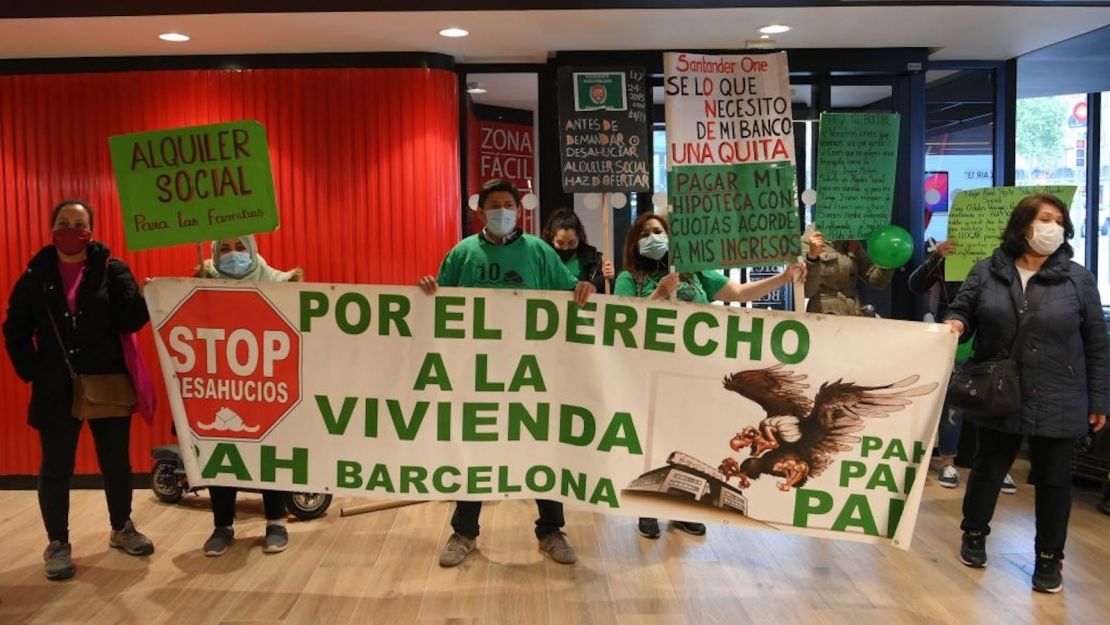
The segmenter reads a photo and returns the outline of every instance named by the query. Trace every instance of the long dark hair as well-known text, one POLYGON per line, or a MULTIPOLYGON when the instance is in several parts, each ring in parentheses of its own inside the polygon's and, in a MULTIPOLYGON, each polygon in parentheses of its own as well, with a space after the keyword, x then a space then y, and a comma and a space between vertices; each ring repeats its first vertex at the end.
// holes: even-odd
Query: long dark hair
POLYGON ((564 229, 573 230, 576 234, 580 247, 588 244, 587 236, 583 225, 578 216, 571 209, 561 208, 552 213, 541 232, 541 237, 544 241, 553 246, 554 237, 557 232, 564 229))
POLYGON ((1023 256, 1029 249, 1025 231, 1036 218, 1043 204, 1048 204, 1058 209, 1063 217, 1063 225, 1065 233, 1065 241, 1060 247, 1069 259, 1074 255, 1073 249, 1067 241, 1074 236, 1074 227, 1070 217, 1068 207, 1057 196, 1047 193, 1037 193, 1023 198, 1015 207, 1011 213, 1008 223, 1001 237, 1002 242, 1001 247, 1007 254, 1015 258, 1023 256))

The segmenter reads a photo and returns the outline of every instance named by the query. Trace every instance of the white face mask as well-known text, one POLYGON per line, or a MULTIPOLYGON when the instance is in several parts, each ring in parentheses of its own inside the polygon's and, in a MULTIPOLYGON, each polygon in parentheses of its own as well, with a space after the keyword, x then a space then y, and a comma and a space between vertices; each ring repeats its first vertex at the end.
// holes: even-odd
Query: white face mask
POLYGON ((1033 224, 1033 237, 1027 239, 1029 247, 1035 252, 1044 256, 1049 256, 1057 251, 1064 241, 1064 228, 1060 225, 1054 222, 1037 222, 1033 224))
POLYGON ((660 260, 668 251, 669 239, 665 233, 653 233, 648 237, 640 239, 638 243, 640 254, 652 260, 660 260))
POLYGON ((516 226, 517 216, 517 211, 512 209, 491 209, 484 212, 486 223, 486 227, 492 235, 503 237, 513 232, 516 226))

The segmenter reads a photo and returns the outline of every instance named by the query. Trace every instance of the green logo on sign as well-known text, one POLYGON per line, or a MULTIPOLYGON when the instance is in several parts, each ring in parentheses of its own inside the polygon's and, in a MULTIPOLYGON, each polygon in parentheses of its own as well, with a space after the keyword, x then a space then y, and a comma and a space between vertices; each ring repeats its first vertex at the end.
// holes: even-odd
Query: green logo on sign
POLYGON ((625 76, 624 72, 604 72, 602 73, 574 73, 575 97, 575 110, 579 112, 604 110, 609 111, 627 111, 625 76))
POLYGON ((110 151, 119 194, 127 246, 131 251, 213 240, 246 234, 274 231, 279 225, 265 128, 254 120, 109 137, 110 151))

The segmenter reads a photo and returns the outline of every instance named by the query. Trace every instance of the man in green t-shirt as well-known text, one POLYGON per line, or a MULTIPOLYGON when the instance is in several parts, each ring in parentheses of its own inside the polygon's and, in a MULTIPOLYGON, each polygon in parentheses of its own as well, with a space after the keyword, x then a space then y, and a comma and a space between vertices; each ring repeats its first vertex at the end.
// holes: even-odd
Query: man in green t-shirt
MULTIPOLYGON (((574 291, 574 299, 581 306, 596 289, 590 282, 580 282, 565 266, 553 248, 540 239, 524 233, 516 226, 520 208, 519 192, 513 184, 504 180, 495 179, 485 183, 479 195, 479 208, 485 222, 484 231, 466 238, 449 251, 440 266, 438 277, 426 276, 420 279, 419 285, 426 294, 434 294, 439 286, 537 290, 555 290, 574 291)), ((458 501, 451 522, 454 532, 447 542, 440 556, 440 565, 447 567, 459 565, 476 546, 482 501, 458 501)), ((562 502, 537 499, 539 514, 535 531, 541 550, 551 555, 552 559, 563 564, 573 564, 577 558, 561 530, 565 524, 562 502)))

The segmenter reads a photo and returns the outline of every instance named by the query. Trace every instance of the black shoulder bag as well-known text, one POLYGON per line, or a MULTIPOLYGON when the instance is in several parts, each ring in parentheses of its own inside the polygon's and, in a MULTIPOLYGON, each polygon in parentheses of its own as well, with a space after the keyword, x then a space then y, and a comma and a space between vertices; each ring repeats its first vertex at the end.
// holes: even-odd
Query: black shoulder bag
MULTIPOLYGON (((994 359, 979 363, 967 363, 954 372, 949 383, 947 399, 949 403, 969 416, 988 420, 1005 418, 1020 412, 1021 405, 1020 354, 1028 333, 1029 321, 1036 309, 1030 306, 1020 320, 1017 334, 1008 353, 994 359)), ((1045 294, 1042 288, 1041 298, 1045 294)))

